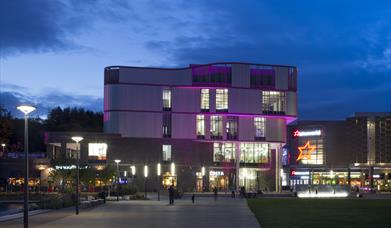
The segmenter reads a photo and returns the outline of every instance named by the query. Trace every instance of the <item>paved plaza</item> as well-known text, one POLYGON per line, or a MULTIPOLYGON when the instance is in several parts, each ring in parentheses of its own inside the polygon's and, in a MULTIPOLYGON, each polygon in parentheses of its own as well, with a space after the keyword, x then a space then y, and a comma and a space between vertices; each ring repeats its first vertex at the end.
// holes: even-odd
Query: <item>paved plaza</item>
MULTIPOLYGON (((55 227, 65 227, 69 228, 84 227, 110 227, 114 228, 125 227, 184 227, 188 228, 195 227, 199 228, 216 227, 223 227, 227 228, 232 227, 244 227, 248 228, 253 227, 260 227, 255 217, 248 207, 244 199, 232 199, 228 197, 221 197, 216 201, 211 197, 197 197, 195 204, 192 204, 190 198, 186 197, 184 199, 176 200, 174 205, 168 205, 168 199, 162 197, 162 201, 153 200, 145 201, 131 201, 109 202, 106 204, 95 208, 82 210, 79 216, 74 215, 74 208, 69 208, 58 210, 54 210, 48 213, 36 215, 30 217, 30 227, 50 228, 55 227)), ((22 219, 17 219, 6 222, 0 223, 0 227, 22 227, 22 219)))

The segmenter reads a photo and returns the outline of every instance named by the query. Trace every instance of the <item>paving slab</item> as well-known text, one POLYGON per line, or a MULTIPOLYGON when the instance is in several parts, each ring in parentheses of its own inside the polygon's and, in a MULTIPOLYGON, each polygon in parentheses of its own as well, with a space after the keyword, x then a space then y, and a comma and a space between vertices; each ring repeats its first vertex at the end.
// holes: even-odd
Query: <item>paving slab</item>
MULTIPOLYGON (((248 228, 255 227, 260 227, 254 215, 249 209, 245 200, 238 198, 233 199, 226 197, 222 197, 215 201, 212 197, 197 197, 194 205, 188 196, 180 200, 176 200, 174 205, 169 205, 167 197, 162 197, 161 201, 154 200, 142 201, 130 201, 108 202, 107 204, 91 209, 82 210, 79 215, 74 215, 72 208, 63 209, 30 217, 30 227, 46 228, 53 227, 65 228, 92 227, 109 227, 113 228, 126 227, 135 227, 139 228, 150 227, 183 227, 190 228, 194 227, 201 228, 215 227, 236 228, 244 227, 248 228)), ((0 227, 21 227, 22 223, 22 219, 19 219, 3 223, 0 223, 0 227)))

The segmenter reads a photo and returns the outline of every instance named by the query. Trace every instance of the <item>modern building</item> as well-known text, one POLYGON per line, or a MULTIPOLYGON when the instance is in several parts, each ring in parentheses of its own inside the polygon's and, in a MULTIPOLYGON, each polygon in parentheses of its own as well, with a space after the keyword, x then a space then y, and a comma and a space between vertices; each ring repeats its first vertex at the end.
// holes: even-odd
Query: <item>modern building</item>
POLYGON ((391 170, 391 113, 356 113, 355 116, 339 121, 299 121, 293 124, 288 127, 288 142, 283 153, 283 163, 284 167, 283 180, 283 186, 293 187, 297 184, 345 184, 353 186, 377 188, 379 190, 391 190, 391 183, 388 176, 391 170))
MULTIPOLYGON (((267 189, 281 191, 281 161, 282 149, 286 142, 287 125, 297 118, 297 68, 292 66, 241 63, 213 63, 202 65, 193 65, 183 68, 158 68, 115 66, 106 67, 104 71, 104 134, 80 134, 86 139, 81 142, 81 159, 106 163, 114 163, 115 158, 121 160, 119 166, 122 177, 128 177, 135 170, 137 178, 141 181, 144 170, 148 169, 149 188, 156 189, 161 185, 166 187, 172 184, 186 191, 194 190, 201 191, 216 187, 221 190, 236 189, 243 186, 250 190, 267 189)), ((73 153, 75 145, 70 138, 72 133, 64 134, 49 133, 48 139, 49 153, 73 153)))

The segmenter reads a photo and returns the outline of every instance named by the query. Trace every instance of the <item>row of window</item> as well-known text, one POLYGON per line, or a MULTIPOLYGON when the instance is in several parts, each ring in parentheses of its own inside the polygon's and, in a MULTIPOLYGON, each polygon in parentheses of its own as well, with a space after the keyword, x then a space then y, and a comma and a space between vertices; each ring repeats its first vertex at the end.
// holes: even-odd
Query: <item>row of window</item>
MULTIPOLYGON (((277 91, 261 91, 262 99, 262 109, 263 113, 268 114, 285 114, 285 92, 277 91)), ((228 112, 229 103, 228 100, 228 89, 216 89, 216 97, 215 102, 216 112, 228 112)), ((210 112, 210 89, 201 89, 200 95, 201 101, 200 99, 201 104, 200 106, 201 112, 210 112)), ((172 106, 171 97, 171 89, 164 88, 163 91, 163 111, 170 111, 172 106)))
MULTIPOLYGON (((223 117, 218 115, 211 115, 210 118, 210 135, 211 139, 223 139, 223 117)), ((238 120, 239 120, 237 116, 228 116, 227 119, 225 129, 226 134, 228 141, 229 139, 233 140, 238 139, 238 120)), ((265 140, 265 118, 261 117, 254 117, 255 136, 255 140, 265 140)), ((205 126, 206 122, 205 119, 205 115, 196 115, 196 132, 197 138, 205 138, 205 131, 206 127, 205 126)))
MULTIPOLYGON (((220 65, 196 66, 192 67, 192 77, 193 85, 203 85, 226 86, 231 86, 232 82, 232 69, 230 64, 218 64, 220 65)), ((250 67, 250 84, 251 88, 267 88, 271 89, 275 88, 275 79, 276 77, 275 68, 271 66, 266 66, 254 65, 250 67)), ((288 79, 288 90, 297 90, 297 72, 296 68, 289 67, 287 75, 288 79)))
MULTIPOLYGON (((240 143, 239 150, 240 148, 240 162, 247 163, 258 163, 267 164, 270 158, 269 149, 269 144, 265 143, 240 143)), ((227 143, 213 143, 213 162, 236 162, 236 147, 234 143, 225 142, 227 143)), ((162 160, 168 162, 172 161, 171 150, 171 145, 162 145, 162 160)))

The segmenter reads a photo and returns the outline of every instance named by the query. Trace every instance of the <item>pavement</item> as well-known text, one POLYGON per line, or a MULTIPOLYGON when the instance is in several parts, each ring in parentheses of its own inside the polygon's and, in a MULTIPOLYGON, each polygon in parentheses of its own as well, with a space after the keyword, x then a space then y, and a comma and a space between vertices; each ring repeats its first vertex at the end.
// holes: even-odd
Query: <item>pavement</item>
MULTIPOLYGON (((186 196, 182 199, 176 200, 174 205, 169 205, 167 196, 161 196, 161 201, 157 201, 155 196, 151 195, 151 200, 143 201, 115 201, 93 208, 81 210, 79 215, 74 215, 74 208, 66 208, 32 216, 28 219, 30 227, 47 228, 57 227, 61 228, 96 227, 108 227, 112 228, 127 227, 135 227, 139 228, 150 227, 187 227, 185 228, 200 227, 204 228, 213 227, 238 228, 243 227, 247 228, 256 227, 260 227, 254 215, 249 209, 245 200, 240 198, 219 197, 215 202, 214 197, 196 197, 195 204, 192 204, 190 196, 186 196)), ((15 219, 5 222, 0 222, 0 227, 22 227, 22 219, 15 219)))

